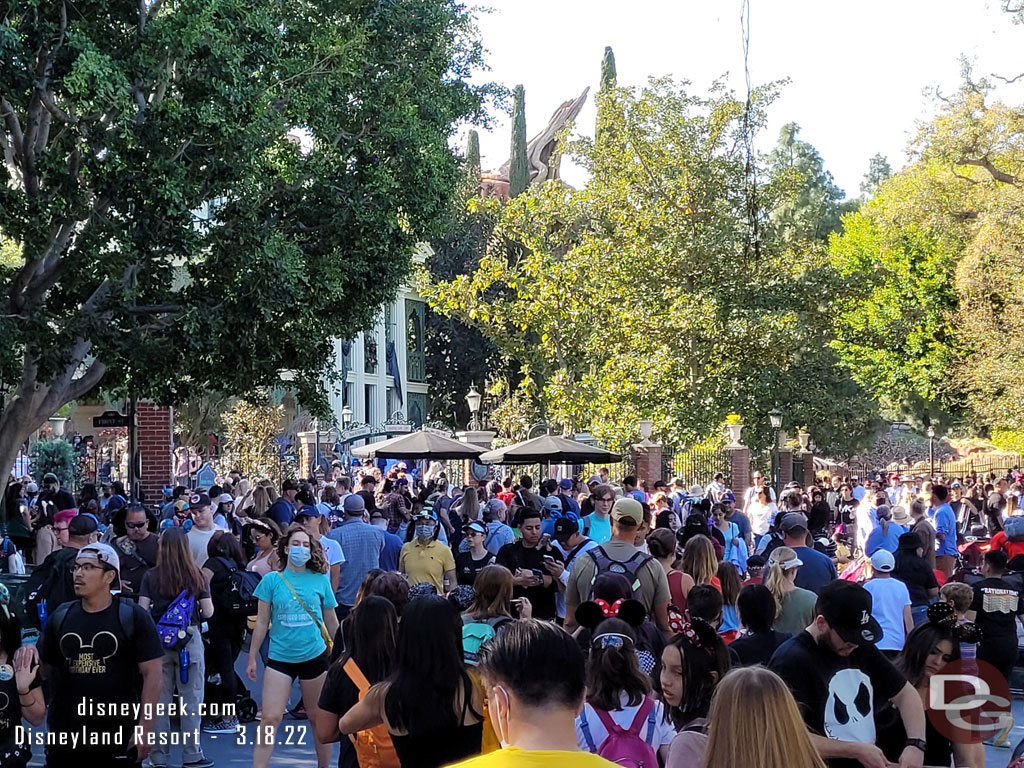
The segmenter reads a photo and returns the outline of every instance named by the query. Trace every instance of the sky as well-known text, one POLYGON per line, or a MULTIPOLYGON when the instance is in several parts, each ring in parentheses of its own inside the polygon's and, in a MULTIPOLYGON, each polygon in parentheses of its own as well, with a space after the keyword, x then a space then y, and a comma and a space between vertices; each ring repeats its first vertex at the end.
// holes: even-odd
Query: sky
MULTIPOLYGON (((928 88, 951 94, 959 85, 961 54, 973 61, 976 75, 998 74, 1011 78, 1024 72, 1024 31, 1003 8, 1005 0, 863 0, 857 4, 833 0, 750 0, 750 73, 754 84, 789 78, 770 110, 768 127, 758 140, 759 149, 771 149, 783 124, 795 121, 801 128, 799 137, 817 148, 837 184, 855 198, 871 157, 881 152, 896 170, 907 162, 905 151, 918 122, 934 114, 937 102, 925 93, 928 88)), ((725 76, 738 95, 746 97, 740 22, 741 0, 632 0, 484 0, 491 11, 480 16, 478 23, 491 71, 477 78, 525 88, 528 137, 541 130, 556 107, 590 85, 592 95, 576 123, 576 131, 592 135, 595 109, 592 96, 597 89, 604 46, 613 46, 620 86, 643 86, 652 75, 691 81, 697 92, 705 92, 712 81, 725 76)), ((510 132, 508 115, 499 114, 491 131, 480 130, 483 169, 497 169, 509 156, 510 132)), ((563 162, 562 177, 576 187, 586 182, 583 171, 563 162)), ((1007 99, 1024 102, 1024 81, 998 91, 1007 99)))

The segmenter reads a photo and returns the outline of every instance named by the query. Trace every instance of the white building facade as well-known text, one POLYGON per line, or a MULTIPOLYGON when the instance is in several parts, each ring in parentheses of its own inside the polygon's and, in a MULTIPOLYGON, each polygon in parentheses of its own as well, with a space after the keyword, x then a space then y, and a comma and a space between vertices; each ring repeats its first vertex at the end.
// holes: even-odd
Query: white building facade
MULTIPOLYGON (((375 426, 394 421, 408 421, 419 427, 427 420, 428 394, 426 378, 425 331, 426 309, 425 302, 411 286, 403 284, 394 300, 382 309, 373 328, 362 332, 350 341, 335 339, 333 343, 335 370, 342 373, 342 388, 336 388, 329 397, 336 425, 344 426, 343 409, 347 406, 351 411, 351 422, 375 426)), ((422 244, 413 256, 416 264, 422 264, 429 253, 429 246, 422 244)))

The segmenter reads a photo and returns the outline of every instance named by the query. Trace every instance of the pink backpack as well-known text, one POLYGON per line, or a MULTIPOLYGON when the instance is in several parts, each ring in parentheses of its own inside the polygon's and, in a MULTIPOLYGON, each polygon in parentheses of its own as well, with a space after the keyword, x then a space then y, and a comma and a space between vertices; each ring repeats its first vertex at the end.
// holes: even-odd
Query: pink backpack
POLYGON ((586 715, 586 707, 581 714, 581 728, 588 747, 589 751, 624 768, 658 768, 658 762, 655 750, 651 744, 640 735, 645 725, 647 726, 647 739, 653 739, 655 720, 654 701, 646 696, 628 729, 624 729, 616 724, 608 712, 593 708, 608 734, 599 747, 594 745, 586 715))

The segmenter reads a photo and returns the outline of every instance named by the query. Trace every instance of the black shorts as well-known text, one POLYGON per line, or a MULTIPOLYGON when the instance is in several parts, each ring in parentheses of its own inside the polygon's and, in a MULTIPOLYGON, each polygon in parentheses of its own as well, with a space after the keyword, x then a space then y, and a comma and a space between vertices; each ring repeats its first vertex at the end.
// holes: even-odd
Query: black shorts
POLYGON ((266 667, 286 675, 293 679, 306 680, 315 679, 328 670, 329 658, 326 649, 322 654, 312 659, 297 663, 268 659, 266 667))

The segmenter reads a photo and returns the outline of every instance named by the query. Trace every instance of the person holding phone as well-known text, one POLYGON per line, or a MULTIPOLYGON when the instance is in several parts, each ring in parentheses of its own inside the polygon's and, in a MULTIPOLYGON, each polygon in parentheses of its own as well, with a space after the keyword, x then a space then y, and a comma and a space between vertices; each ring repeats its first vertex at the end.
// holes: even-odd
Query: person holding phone
POLYGON ((547 547, 543 546, 541 530, 542 512, 531 508, 523 508, 520 512, 520 530, 523 536, 514 543, 505 545, 498 553, 496 560, 498 565, 502 565, 513 574, 514 598, 525 597, 530 601, 535 619, 553 620, 557 615, 555 595, 559 584, 544 563, 564 563, 563 558, 559 551, 548 542, 547 547))

